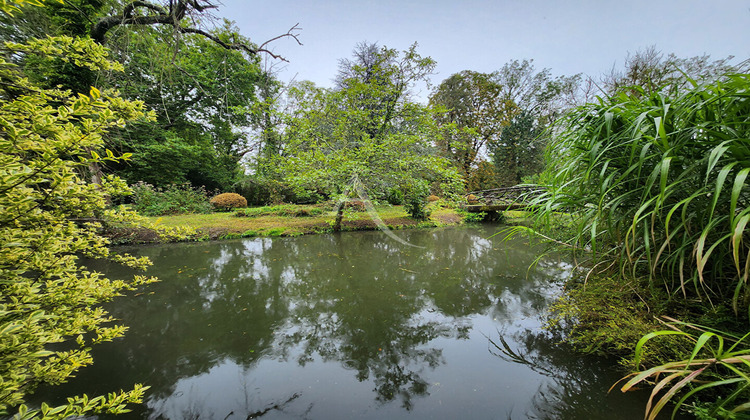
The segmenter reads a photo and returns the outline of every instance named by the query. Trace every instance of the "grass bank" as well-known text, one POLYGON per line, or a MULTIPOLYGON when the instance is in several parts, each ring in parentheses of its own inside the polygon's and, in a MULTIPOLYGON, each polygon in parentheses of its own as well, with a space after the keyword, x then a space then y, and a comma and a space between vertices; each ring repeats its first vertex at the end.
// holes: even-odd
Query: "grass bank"
MULTIPOLYGON (((192 241, 211 240, 263 236, 298 236, 308 234, 332 232, 336 214, 335 210, 320 206, 280 205, 243 209, 233 212, 226 212, 203 214, 188 214, 147 218, 155 226, 170 228, 184 227, 191 228, 189 232, 177 240, 192 241)), ((454 209, 434 206, 430 218, 422 221, 410 218, 402 206, 380 206, 375 209, 384 224, 393 230, 457 225, 463 223, 463 214, 454 209)), ((156 230, 145 228, 121 228, 111 229, 107 234, 113 242, 119 244, 164 242, 156 230)), ((366 211, 346 210, 342 223, 342 231, 373 230, 378 228, 376 223, 366 211)))

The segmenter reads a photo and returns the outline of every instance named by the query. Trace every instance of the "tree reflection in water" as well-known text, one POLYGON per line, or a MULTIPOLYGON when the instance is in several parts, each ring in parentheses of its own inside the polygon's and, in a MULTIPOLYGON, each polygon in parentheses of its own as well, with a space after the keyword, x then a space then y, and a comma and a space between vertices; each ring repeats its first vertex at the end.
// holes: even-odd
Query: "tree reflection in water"
MULTIPOLYGON (((376 232, 289 238, 265 238, 204 244, 136 248, 128 251, 149 257, 156 262, 152 271, 162 282, 112 304, 109 310, 131 328, 123 339, 100 347, 93 366, 67 385, 42 392, 62 395, 100 393, 142 382, 151 386, 147 401, 132 417, 158 417, 244 418, 254 413, 286 413, 293 417, 323 418, 337 408, 339 417, 380 417, 421 410, 424 416, 448 417, 472 412, 477 417, 496 417, 512 406, 525 404, 510 392, 504 401, 497 392, 498 381, 467 387, 460 380, 480 381, 489 374, 493 361, 471 360, 486 351, 479 326, 518 332, 534 324, 558 289, 550 281, 564 277, 571 266, 552 260, 543 260, 529 271, 537 252, 520 240, 509 244, 487 239, 495 229, 461 229, 397 232, 410 242, 425 248, 404 247, 376 232), (479 347, 476 353, 465 352, 463 348, 479 347)), ((561 370, 560 374, 570 382, 559 388, 540 390, 533 402, 537 413, 554 412, 588 378, 584 365, 579 372, 561 370)), ((527 333, 510 341, 528 346, 527 359, 563 352, 527 333)), ((117 267, 95 267, 115 276, 128 274, 117 267)), ((535 376, 513 381, 535 384, 535 376)))
MULTIPOLYGON (((561 343, 562 337, 543 331, 526 329, 508 334, 498 333, 497 337, 490 337, 490 352, 504 361, 524 365, 548 379, 541 384, 524 416, 530 419, 549 419, 566 420, 611 418, 615 411, 620 418, 643 418, 649 392, 645 391, 623 395, 615 385, 625 374, 610 369, 616 361, 582 355, 571 358, 576 352, 567 345, 561 343)), ((678 415, 676 419, 684 419, 678 415)))

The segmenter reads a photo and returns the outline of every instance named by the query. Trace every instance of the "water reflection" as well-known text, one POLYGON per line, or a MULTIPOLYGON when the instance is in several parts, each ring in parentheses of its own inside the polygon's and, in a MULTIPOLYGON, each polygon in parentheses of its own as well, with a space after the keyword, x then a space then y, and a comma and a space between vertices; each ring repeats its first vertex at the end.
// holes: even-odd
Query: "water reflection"
MULTIPOLYGON (((501 329, 515 346, 528 345, 525 358, 549 359, 553 365, 577 362, 555 358, 556 347, 550 343, 535 343, 530 331, 539 331, 539 316, 558 290, 554 280, 565 277, 571 266, 559 260, 546 259, 529 269, 537 253, 523 241, 508 243, 487 239, 495 229, 457 229, 399 232, 407 241, 425 248, 404 247, 377 232, 324 235, 296 238, 269 238, 201 244, 136 248, 128 251, 150 257, 155 263, 153 273, 163 281, 113 304, 109 310, 131 327, 124 338, 95 350, 95 364, 66 386, 43 391, 44 398, 81 393, 98 394, 142 382, 151 386, 147 401, 130 416, 136 418, 272 418, 513 417, 518 413, 545 413, 567 403, 566 396, 550 398, 549 372, 514 363, 506 363, 487 350, 487 337, 501 329)), ((587 387, 572 375, 559 381, 580 390, 587 387)), ((114 267, 96 267, 115 277, 127 274, 114 267)))

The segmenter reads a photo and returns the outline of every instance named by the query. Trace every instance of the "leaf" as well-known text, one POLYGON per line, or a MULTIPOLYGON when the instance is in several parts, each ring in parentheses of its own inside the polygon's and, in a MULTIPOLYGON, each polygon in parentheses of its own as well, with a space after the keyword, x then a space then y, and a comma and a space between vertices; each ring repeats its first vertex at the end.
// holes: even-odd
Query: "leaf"
POLYGON ((730 202, 730 223, 733 224, 739 196, 742 190, 745 185, 746 178, 750 172, 750 167, 743 169, 739 171, 735 178, 734 183, 732 190, 730 202))

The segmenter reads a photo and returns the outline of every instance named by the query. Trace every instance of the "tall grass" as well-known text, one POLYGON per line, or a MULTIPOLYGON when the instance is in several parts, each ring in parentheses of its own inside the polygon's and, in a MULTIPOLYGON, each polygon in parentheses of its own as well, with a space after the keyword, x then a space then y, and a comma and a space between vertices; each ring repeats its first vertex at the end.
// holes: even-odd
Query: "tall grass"
POLYGON ((553 187, 536 202, 543 206, 536 214, 538 223, 548 223, 554 212, 565 211, 575 215, 575 228, 568 241, 577 247, 591 250, 596 259, 616 263, 624 273, 647 277, 674 295, 698 297, 709 302, 731 300, 736 310, 749 308, 748 277, 750 270, 750 244, 748 240, 750 217, 750 188, 746 185, 750 167, 750 74, 737 74, 705 86, 692 81, 692 88, 670 97, 665 91, 647 95, 645 91, 635 88, 578 108, 568 115, 563 124, 562 131, 547 149, 554 166, 548 174, 553 187))
POLYGON ((750 332, 740 337, 721 332, 712 331, 705 327, 679 322, 675 322, 674 330, 658 331, 645 335, 636 346, 636 364, 642 356, 644 346, 650 340, 668 335, 677 335, 691 340, 695 345, 689 358, 664 364, 634 374, 621 388, 623 392, 633 389, 647 381, 654 381, 654 386, 646 408, 646 420, 653 420, 666 406, 669 401, 681 396, 674 405, 672 416, 694 395, 721 389, 726 396, 716 399, 705 407, 703 415, 708 418, 731 418, 750 409, 748 394, 750 387, 750 352, 749 348, 750 332), (662 390, 664 392, 658 400, 656 398, 662 390), (676 326, 682 327, 686 331, 680 330, 676 326))

